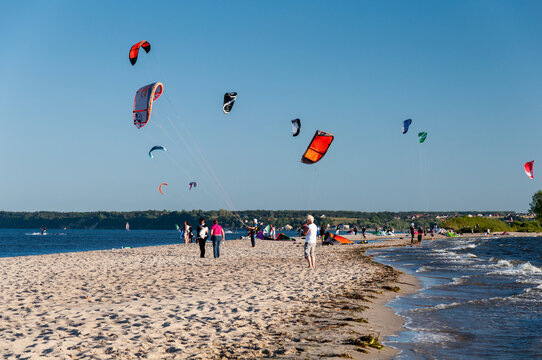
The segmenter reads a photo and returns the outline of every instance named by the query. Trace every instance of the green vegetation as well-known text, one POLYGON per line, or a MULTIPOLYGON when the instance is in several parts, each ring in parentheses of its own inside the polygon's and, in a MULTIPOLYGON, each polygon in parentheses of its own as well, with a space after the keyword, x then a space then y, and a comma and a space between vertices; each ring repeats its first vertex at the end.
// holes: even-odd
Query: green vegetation
POLYGON ((484 232, 488 229, 493 232, 497 232, 512 231, 511 227, 503 221, 496 219, 481 217, 473 217, 463 216, 449 219, 445 221, 442 227, 454 229, 456 231, 470 232, 473 228, 475 232, 484 232))
POLYGON ((542 190, 540 190, 533 194, 532 200, 530 204, 530 212, 536 215, 539 221, 540 220, 542 219, 542 190))
MULTIPOLYGON (((185 220, 194 226, 201 216, 208 220, 216 219, 227 228, 242 228, 241 218, 245 224, 251 223, 255 218, 267 224, 273 224, 280 228, 288 224, 296 228, 302 224, 307 214, 315 215, 317 225, 328 224, 335 225, 339 224, 365 226, 369 229, 374 229, 378 227, 391 228, 400 231, 406 231, 412 221, 417 226, 426 227, 436 225, 443 227, 442 218, 454 218, 443 223, 455 229, 471 225, 458 225, 456 218, 463 219, 467 212, 368 212, 313 210, 246 210, 235 213, 225 210, 213 210, 209 211, 197 210, 184 211, 152 210, 145 211, 117 212, 98 211, 94 212, 53 212, 49 211, 33 212, 14 212, 0 211, 0 228, 39 228, 45 226, 50 228, 89 229, 123 229, 126 222, 130 223, 131 228, 135 230, 146 229, 174 229, 175 224, 181 225, 185 220)), ((494 231, 498 231, 496 227, 486 227, 485 220, 494 221, 501 225, 508 226, 498 220, 483 217, 474 219, 480 226, 480 231, 490 228, 494 231)), ((516 216, 515 212, 491 212, 495 216, 516 216)))

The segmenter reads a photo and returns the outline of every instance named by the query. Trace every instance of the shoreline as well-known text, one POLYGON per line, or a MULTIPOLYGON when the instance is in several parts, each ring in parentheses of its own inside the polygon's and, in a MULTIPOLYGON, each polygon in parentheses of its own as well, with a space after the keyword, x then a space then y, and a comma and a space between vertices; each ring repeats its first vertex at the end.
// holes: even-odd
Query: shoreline
MULTIPOLYGON (((389 266, 374 262, 364 252, 370 248, 410 245, 404 239, 351 246, 317 246, 317 270, 306 269, 302 255, 303 243, 259 241, 255 249, 250 248, 246 240, 229 240, 223 248, 221 259, 199 259, 197 245, 167 245, 118 250, 105 250, 0 258, 1 273, 0 312, 0 352, 14 355, 60 357, 132 358, 142 356, 165 358, 290 358, 319 356, 330 358, 344 356, 356 359, 388 359, 397 354, 397 350, 386 346, 380 351, 359 340, 364 335, 380 335, 381 340, 402 330, 405 321, 386 305, 393 298, 410 294, 420 289, 417 277, 403 273, 389 266)), ((207 244, 208 255, 212 248, 207 244)))

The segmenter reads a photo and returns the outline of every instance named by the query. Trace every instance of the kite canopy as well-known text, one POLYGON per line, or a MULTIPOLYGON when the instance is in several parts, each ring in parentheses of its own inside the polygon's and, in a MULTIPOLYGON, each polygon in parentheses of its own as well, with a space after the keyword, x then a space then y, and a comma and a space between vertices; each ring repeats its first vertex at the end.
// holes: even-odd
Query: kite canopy
POLYGON ((526 174, 529 178, 534 179, 534 171, 533 173, 534 167, 534 162, 536 161, 532 161, 525 163, 524 167, 525 171, 526 174))
POLYGON ((231 111, 237 96, 237 93, 235 92, 228 92, 227 94, 226 92, 224 96, 223 111, 226 115, 227 114, 231 111))
POLYGON ((148 154, 150 158, 153 158, 152 152, 156 150, 168 151, 162 146, 160 146, 156 145, 158 146, 153 146, 150 150, 148 154))
POLYGON ((326 153, 329 147, 334 139, 333 135, 323 131, 317 130, 312 140, 307 149, 303 155, 301 161, 306 164, 313 164, 321 160, 326 153))
POLYGON ((159 82, 158 82, 145 86, 139 89, 136 93, 134 101, 133 116, 134 125, 139 129, 145 126, 149 120, 151 114, 153 102, 160 97, 163 91, 163 85, 159 82))
POLYGON ((426 139, 428 134, 427 132, 422 132, 418 133, 418 139, 419 143, 423 143, 426 139))
POLYGON ((295 120, 291 120, 292 126, 292 134, 294 137, 299 135, 300 131, 301 125, 300 119, 293 119, 295 120))
POLYGON ((140 47, 144 49, 146 53, 149 53, 151 46, 150 48, 150 43, 144 40, 133 45, 130 50, 129 54, 129 58, 132 65, 133 67, 137 61, 140 47))
POLYGON ((166 186, 169 184, 165 183, 163 183, 159 185, 159 190, 160 194, 164 195, 163 194, 162 189, 162 186, 166 186))
POLYGON ((197 182, 190 182, 189 185, 189 190, 193 189, 192 188, 193 186, 194 188, 197 187, 197 182))
POLYGON ((353 241, 350 240, 338 235, 333 234, 329 232, 326 232, 324 238, 323 245, 347 244, 353 244, 353 241))
POLYGON ((408 131, 409 127, 412 123, 412 119, 408 119, 403 121, 402 132, 404 134, 406 134, 408 131))

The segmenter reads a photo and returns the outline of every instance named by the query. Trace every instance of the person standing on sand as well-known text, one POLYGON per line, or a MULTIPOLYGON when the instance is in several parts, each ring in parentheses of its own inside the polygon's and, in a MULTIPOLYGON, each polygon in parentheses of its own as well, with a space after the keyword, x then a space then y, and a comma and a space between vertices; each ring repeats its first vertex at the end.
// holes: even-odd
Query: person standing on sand
POLYGON ((255 247, 255 242, 256 234, 258 230, 258 225, 255 219, 255 224, 253 227, 247 226, 247 228, 249 231, 248 235, 249 235, 251 242, 251 246, 254 247, 255 247))
POLYGON ((420 226, 418 229, 418 245, 421 245, 423 234, 424 236, 424 231, 422 227, 420 226))
POLYGON ((364 240, 366 237, 366 228, 364 225, 361 229, 363 238, 364 240))
POLYGON ((225 233, 222 227, 218 224, 218 220, 214 220, 214 224, 211 229, 211 239, 213 243, 213 246, 214 258, 219 258, 220 256, 220 245, 222 241, 222 244, 225 240, 225 233))
POLYGON ((209 231, 207 226, 206 226, 204 218, 202 217, 199 222, 199 224, 197 228, 197 234, 196 241, 199 245, 200 251, 200 258, 205 258, 205 245, 208 237, 208 233, 209 231))
POLYGON ((409 230, 411 237, 411 244, 415 243, 414 242, 414 236, 415 231, 414 224, 412 223, 409 229, 409 230))
POLYGON ((357 236, 358 230, 357 225, 354 225, 353 230, 355 236, 357 236))
POLYGON ((304 229, 304 234, 306 238, 304 249, 304 254, 308 264, 308 268, 315 268, 315 251, 318 228, 314 223, 314 217, 311 215, 307 215, 307 225, 304 229))
POLYGON ((186 245, 187 243, 188 245, 189 239, 190 227, 187 221, 184 222, 184 228, 183 239, 186 245))

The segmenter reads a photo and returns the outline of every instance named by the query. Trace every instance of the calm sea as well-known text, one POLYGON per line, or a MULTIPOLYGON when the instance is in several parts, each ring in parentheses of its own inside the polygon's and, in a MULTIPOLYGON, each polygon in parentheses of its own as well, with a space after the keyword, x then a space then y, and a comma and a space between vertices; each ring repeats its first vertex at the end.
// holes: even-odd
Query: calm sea
POLYGON ((399 359, 542 359, 542 238, 517 238, 504 237, 496 238, 450 239, 424 242, 422 246, 375 250, 371 251, 377 261, 385 263, 417 276, 421 281, 423 289, 414 295, 397 298, 390 303, 391 307, 406 319, 406 331, 387 339, 387 344, 400 349, 399 359))
MULTIPOLYGON (((130 231, 122 230, 65 230, 49 229, 44 236, 40 231, 35 229, 0 229, 0 257, 8 257, 82 251, 97 250, 103 250, 126 247, 136 247, 175 244, 179 244, 183 242, 180 238, 180 234, 175 230, 134 230, 130 231)), ((247 236, 247 231, 235 231, 231 233, 227 231, 225 240, 237 239, 241 236, 247 236)), ((297 236, 296 232, 285 232, 290 236, 297 236)))

